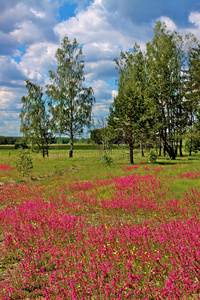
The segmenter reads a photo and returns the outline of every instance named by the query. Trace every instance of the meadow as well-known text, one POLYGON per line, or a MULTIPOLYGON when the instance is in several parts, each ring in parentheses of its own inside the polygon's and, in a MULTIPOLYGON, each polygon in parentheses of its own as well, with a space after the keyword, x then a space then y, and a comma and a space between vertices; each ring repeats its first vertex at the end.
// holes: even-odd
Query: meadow
POLYGON ((6 300, 27 299, 71 299, 75 300, 88 299, 132 299, 200 299, 200 170, 199 166, 200 155, 179 157, 173 162, 162 157, 154 164, 149 164, 147 154, 142 158, 139 152, 134 155, 134 165, 130 165, 126 149, 113 148, 111 154, 114 163, 109 166, 103 165, 101 161, 101 150, 91 145, 75 145, 74 158, 68 158, 68 145, 51 147, 49 158, 42 159, 41 154, 33 154, 33 169, 28 177, 23 178, 18 174, 14 164, 18 152, 10 146, 0 148, 0 299, 6 300))

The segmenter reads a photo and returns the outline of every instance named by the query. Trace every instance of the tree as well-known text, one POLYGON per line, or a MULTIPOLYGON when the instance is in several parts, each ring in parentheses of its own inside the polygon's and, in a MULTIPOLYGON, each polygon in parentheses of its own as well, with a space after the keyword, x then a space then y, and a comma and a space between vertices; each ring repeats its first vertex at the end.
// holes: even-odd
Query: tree
POLYGON ((43 157, 48 156, 49 143, 53 140, 52 132, 51 127, 52 129, 52 124, 50 119, 50 115, 48 113, 46 109, 46 103, 43 96, 42 88, 34 84, 27 80, 26 83, 26 87, 28 90, 28 96, 23 96, 21 100, 22 104, 21 112, 20 116, 21 120, 21 125, 20 130, 23 134, 27 143, 31 146, 33 151, 42 151, 43 157))
POLYGON ((187 63, 188 69, 184 70, 185 76, 185 86, 184 84, 185 90, 185 106, 187 109, 187 122, 188 128, 187 126, 188 131, 186 135, 189 137, 189 147, 188 145, 189 155, 191 156, 193 144, 193 140, 198 136, 197 131, 198 133, 197 127, 199 127, 194 125, 199 119, 198 111, 200 102, 200 44, 197 43, 195 36, 186 36, 187 40, 187 44, 189 44, 187 54, 187 63))
POLYGON ((142 117, 144 113, 144 103, 145 77, 145 62, 144 57, 138 45, 134 45, 133 51, 124 52, 126 53, 121 52, 121 60, 115 59, 119 72, 118 89, 118 94, 114 101, 110 107, 110 114, 108 120, 108 124, 116 129, 119 129, 123 131, 125 135, 129 145, 130 161, 131 165, 133 162, 133 148, 134 140, 136 137, 140 139, 142 134, 142 123, 144 123, 142 117))
POLYGON ((89 127, 91 123, 91 115, 92 107, 95 101, 92 88, 83 87, 83 83, 85 79, 83 74, 84 72, 84 64, 82 52, 82 49, 77 42, 75 38, 71 44, 67 36, 65 36, 61 43, 62 48, 58 48, 55 56, 58 63, 57 72, 49 71, 50 75, 51 84, 47 85, 47 94, 50 100, 49 103, 51 107, 51 112, 55 123, 54 132, 61 134, 65 134, 69 136, 71 141, 71 148, 69 153, 69 157, 73 157, 73 152, 74 136, 83 132, 84 125, 85 126, 89 127))
POLYGON ((147 62, 148 84, 147 97, 146 97, 150 115, 154 116, 154 126, 162 141, 164 150, 169 154, 170 158, 175 159, 177 151, 178 141, 178 137, 182 130, 183 121, 183 97, 182 84, 181 71, 184 61, 184 55, 182 37, 177 34, 179 33, 168 31, 165 24, 158 21, 154 29, 154 39, 146 45, 147 51, 147 62))
POLYGON ((91 133, 91 140, 93 140, 96 144, 101 145, 103 152, 107 151, 114 143, 116 143, 119 137, 118 133, 111 127, 108 126, 107 120, 106 120, 103 118, 100 119, 102 120, 98 120, 97 123, 97 128, 92 130, 91 133))

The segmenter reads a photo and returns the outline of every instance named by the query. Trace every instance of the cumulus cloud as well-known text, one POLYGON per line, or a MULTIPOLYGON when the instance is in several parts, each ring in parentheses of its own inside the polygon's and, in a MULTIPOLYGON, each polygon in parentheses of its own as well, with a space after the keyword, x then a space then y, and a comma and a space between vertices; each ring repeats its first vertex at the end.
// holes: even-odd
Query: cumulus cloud
POLYGON ((112 90, 111 86, 106 81, 102 80, 94 80, 90 85, 92 86, 96 98, 96 102, 93 108, 93 117, 96 119, 100 119, 106 117, 108 114, 110 105, 113 101, 114 97, 117 95, 117 91, 116 90, 112 90))
POLYGON ((166 16, 161 16, 159 19, 160 21, 165 23, 168 29, 172 31, 176 30, 177 28, 176 24, 168 17, 166 16))
POLYGON ((32 44, 33 42, 50 41, 56 41, 56 37, 54 33, 53 28, 57 21, 53 11, 54 5, 50 5, 51 1, 50 0, 34 1, 11 1, 1 1, 0 8, 0 40, 1 38, 0 54, 6 55, 10 55, 19 46, 32 44), (8 4, 2 4, 2 2, 6 2, 8 4), (44 5, 46 2, 47 6, 44 5))
POLYGON ((191 12, 189 16, 189 20, 190 22, 195 24, 195 25, 199 27, 200 25, 200 12, 191 12))
POLYGON ((102 61, 91 62, 93 63, 88 62, 86 65, 85 72, 86 70, 86 78, 87 80, 91 80, 96 78, 103 79, 116 78, 117 76, 117 72, 115 69, 115 64, 113 60, 100 60, 102 61))
POLYGON ((5 56, 0 56, 0 86, 4 86, 19 87, 21 81, 26 79, 25 76, 24 72, 20 70, 18 64, 12 58, 5 56))
POLYGON ((117 77, 117 72, 115 68, 114 58, 119 57, 121 50, 125 51, 134 45, 135 42, 139 43, 143 48, 150 33, 152 34, 152 28, 139 26, 133 23, 130 19, 120 18, 117 15, 113 16, 113 12, 106 9, 102 0, 95 0, 84 10, 79 10, 76 15, 76 16, 61 22, 54 27, 54 31, 61 39, 66 33, 71 40, 72 40, 75 36, 80 44, 84 45, 83 49, 85 57, 86 66, 85 68, 87 80, 92 80, 96 78, 105 79, 117 77))
POLYGON ((92 112, 93 118, 95 118, 95 120, 101 120, 102 118, 106 118, 108 116, 109 112, 109 107, 107 105, 100 103, 98 103, 94 105, 92 112))
POLYGON ((84 55, 87 62, 95 62, 98 60, 113 60, 114 58, 119 56, 120 52, 120 50, 118 46, 113 44, 109 42, 108 41, 104 43, 100 41, 101 42, 94 42, 84 45, 83 48, 84 55))
MULTIPOLYGON (((11 0, 7 1, 0 1, 0 80, 0 111, 4 110, 5 114, 0 116, 3 122, 11 122, 8 115, 14 113, 16 118, 20 108, 21 96, 27 93, 24 80, 29 79, 35 83, 44 86, 48 83, 48 70, 56 70, 55 53, 63 36, 67 34, 71 42, 75 37, 82 47, 85 58, 85 71, 86 85, 93 87, 95 93, 96 101, 92 114, 97 118, 106 117, 109 111, 109 106, 117 95, 117 91, 113 83, 118 76, 113 59, 120 56, 120 51, 125 51, 131 48, 136 41, 144 51, 146 42, 151 40, 153 36, 153 27, 158 19, 166 23, 168 29, 178 31, 183 35, 190 31, 200 38, 200 3, 196 0, 175 0, 164 1, 156 0, 152 2, 148 0, 122 0, 11 0), (68 16, 66 20, 59 21, 59 8, 67 7, 66 2, 71 4, 78 3, 72 18, 68 16)), ((19 127, 16 120, 15 126, 19 127)))
POLYGON ((126 0, 102 0, 102 3, 106 9, 111 12, 113 16, 117 15, 119 19, 130 19, 131 21, 140 25, 145 24, 149 24, 151 21, 156 19, 161 16, 167 16, 171 19, 175 19, 178 26, 183 27, 187 23, 188 13, 191 11, 196 11, 200 10, 200 5, 199 1, 191 0, 175 0, 177 1, 172 0, 164 1, 156 0, 152 1, 146 0, 140 1, 142 0, 132 0, 134 1, 126 0))
POLYGON ((109 84, 106 82, 102 80, 94 80, 91 84, 92 87, 94 91, 95 96, 99 99, 97 100, 108 101, 111 99, 112 99, 112 92, 109 84))
POLYGON ((36 82, 38 84, 44 85, 46 82, 48 75, 48 71, 54 69, 55 69, 56 64, 55 57, 55 53, 58 47, 58 45, 51 43, 43 42, 45 43, 37 43, 32 45, 28 47, 25 54, 23 55, 19 64, 19 68, 26 76, 29 79, 36 82))
POLYGON ((11 111, 1 111, 0 109, 0 129, 1 135, 10 136, 17 136, 19 135, 19 131, 20 123, 19 114, 15 112, 11 111))
POLYGON ((76 37, 79 42, 84 45, 98 43, 100 42, 105 44, 112 43, 115 47, 117 46, 126 50, 133 45, 135 41, 139 42, 144 41, 150 32, 149 27, 140 28, 129 19, 123 18, 119 18, 118 14, 113 14, 113 11, 106 8, 101 0, 94 0, 94 2, 85 10, 81 10, 73 17, 68 20, 61 22, 54 27, 55 33, 62 37, 66 34, 72 39, 76 37))
POLYGON ((200 10, 198 11, 194 11, 190 13, 189 18, 189 22, 195 25, 196 26, 188 31, 192 32, 199 40, 200 38, 200 10))
POLYGON ((19 103, 21 98, 23 94, 27 94, 25 88, 17 86, 18 87, 1 87, 0 90, 0 129, 1 135, 9 136, 17 136, 19 135, 20 121, 19 114, 21 110, 20 104, 19 103))
POLYGON ((14 93, 10 91, 3 89, 1 90, 0 91, 0 110, 4 110, 9 108, 10 101, 13 99, 14 95, 14 93))

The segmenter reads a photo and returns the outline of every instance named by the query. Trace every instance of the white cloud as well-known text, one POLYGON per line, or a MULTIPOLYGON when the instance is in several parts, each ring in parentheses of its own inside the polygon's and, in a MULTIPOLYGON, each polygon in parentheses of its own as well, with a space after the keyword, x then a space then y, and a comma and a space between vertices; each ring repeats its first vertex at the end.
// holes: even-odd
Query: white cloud
POLYGON ((111 78, 115 78, 118 76, 115 67, 114 58, 119 57, 121 51, 125 51, 134 45, 135 41, 142 46, 140 47, 144 50, 147 37, 152 33, 153 23, 150 27, 145 24, 139 26, 133 23, 129 18, 121 17, 119 11, 116 15, 111 11, 107 9, 105 3, 101 0, 94 0, 87 8, 86 10, 81 9, 77 12, 76 16, 71 18, 56 25, 54 28, 55 33, 62 39, 63 35, 67 34, 70 40, 76 39, 83 47, 83 53, 85 57, 85 72, 87 80, 93 80, 97 78, 103 80, 111 78))
MULTIPOLYGON (((24 74, 19 68, 18 64, 12 58, 5 56, 0 56, 0 84, 2 85, 9 86, 13 86, 12 81, 24 80, 25 79, 25 75, 24 74)), ((16 82, 15 83, 16 85, 16 82)))
MULTIPOLYGON (((115 48, 117 46, 124 49, 128 49, 128 47, 132 46, 135 41, 141 41, 146 35, 142 37, 138 33, 138 26, 134 25, 129 19, 120 19, 117 15, 113 16, 112 11, 106 10, 101 0, 94 0, 94 2, 84 10, 79 10, 75 17, 73 17, 56 25, 54 28, 55 33, 59 35, 62 38, 66 33, 72 40, 75 36, 80 43, 81 44, 92 44, 94 47, 94 43, 99 43, 108 44, 112 43, 115 48)), ((146 32, 149 32, 149 28, 146 28, 146 32)))
POLYGON ((107 59, 113 60, 114 58, 119 56, 120 52, 119 47, 109 42, 106 42, 104 43, 100 41, 101 42, 97 42, 89 43, 83 46, 83 52, 85 57, 85 61, 89 62, 93 62, 98 60, 107 59))
POLYGON ((24 88, 17 88, 17 89, 9 87, 2 87, 4 88, 0 88, 0 130, 2 135, 12 135, 16 136, 19 135, 20 121, 19 115, 21 107, 21 104, 19 104, 22 95, 26 94, 26 89, 24 88))
POLYGON ((4 89, 0 90, 0 107, 1 111, 3 109, 8 109, 11 101, 14 97, 14 93, 10 91, 6 90, 5 91, 5 87, 4 89))
POLYGON ((12 111, 6 111, 8 112, 0 111, 0 129, 1 135, 10 136, 17 136, 19 135, 19 131, 20 123, 19 114, 12 111))
POLYGON ((95 104, 93 108, 92 113, 94 118, 97 119, 106 118, 104 117, 108 116, 109 111, 109 107, 107 105, 103 104, 102 104, 98 103, 100 104, 95 104))
MULTIPOLYGON (((2 11, 0 8, 0 40, 1 38, 0 56, 2 53, 8 55, 15 51, 18 46, 25 45, 29 45, 36 42, 47 41, 55 41, 57 38, 53 31, 53 27, 57 21, 54 15, 54 9, 56 4, 57 6, 59 1, 55 1, 51 3, 51 0, 33 1, 26 1, 21 0, 15 1, 9 5, 3 6, 2 11)), ((4 2, 12 2, 11 0, 4 2)), ((1 2, 0 7, 1 9, 1 2)))
POLYGON ((117 74, 117 72, 115 69, 115 62, 112 60, 104 60, 98 61, 98 60, 95 62, 87 63, 85 68, 86 74, 86 78, 87 80, 91 80, 96 78, 103 79, 116 78, 117 74))
POLYGON ((37 11, 32 8, 29 10, 38 18, 42 19, 46 17, 46 13, 41 11, 37 11))
POLYGON ((153 28, 157 19, 165 22, 168 29, 178 31, 183 35, 190 31, 200 38, 200 14, 195 5, 191 13, 192 0, 178 1, 178 2, 170 0, 161 4, 160 0, 156 0, 152 2, 136 0, 132 1, 128 0, 38 0, 9 0, 0 2, 0 56, 0 71, 0 84, 4 86, 0 91, 0 109, 4 109, 7 114, 1 117, 9 119, 10 108, 19 112, 21 96, 27 93, 24 80, 29 79, 35 83, 44 86, 48 81, 48 70, 55 70, 57 63, 55 59, 55 52, 59 46, 58 42, 66 33, 71 41, 75 38, 83 47, 83 53, 85 57, 85 70, 86 84, 93 87, 97 101, 92 113, 97 117, 104 117, 108 115, 109 107, 117 93, 113 81, 118 76, 113 59, 120 56, 120 50, 125 51, 131 48, 136 41, 144 51, 146 42, 151 40, 153 36, 153 28), (79 5, 75 16, 59 23, 56 19, 58 15, 58 10, 64 2, 77 2, 79 5), (183 24, 179 26, 186 11, 191 26, 183 24), (177 12, 178 7, 181 11, 179 19, 177 12), (24 46, 25 50, 16 49, 20 46, 24 46))
POLYGON ((105 81, 103 80, 95 80, 89 85, 91 85, 94 91, 94 95, 96 99, 96 103, 94 104, 93 111, 93 116, 98 119, 102 117, 106 117, 108 115, 109 111, 110 104, 113 102, 113 96, 117 94, 117 91, 111 89, 110 85, 105 81))
POLYGON ((113 100, 116 96, 117 98, 118 92, 117 90, 112 90, 112 98, 113 100))
POLYGON ((191 12, 189 16, 189 22, 195 25, 195 27, 187 29, 186 32, 186 33, 190 32, 194 34, 199 40, 200 38, 200 12, 191 12))
POLYGON ((159 19, 160 21, 165 23, 167 27, 167 29, 173 31, 177 29, 177 26, 176 25, 169 17, 165 16, 161 16, 159 19))
POLYGON ((19 25, 17 29, 16 29, 10 33, 11 38, 15 39, 19 44, 30 44, 30 43, 41 39, 42 32, 38 27, 37 25, 32 22, 33 21, 27 20, 29 21, 25 21, 19 25))
POLYGON ((111 92, 110 85, 106 82, 102 80, 94 80, 91 84, 92 87, 94 91, 95 96, 99 98, 100 96, 101 98, 102 99, 107 99, 111 98, 111 92))
POLYGON ((58 45, 51 43, 43 42, 45 43, 40 43, 34 44, 28 47, 25 54, 22 56, 21 61, 19 64, 19 68, 30 80, 34 80, 38 84, 44 84, 47 79, 48 75, 48 71, 54 69, 56 64, 55 57, 55 53, 58 47, 58 45))
POLYGON ((24 84, 24 87, 18 88, 17 89, 12 87, 0 87, 0 110, 5 110, 5 113, 7 113, 7 111, 14 111, 19 112, 19 106, 21 102, 21 98, 24 94, 28 93, 27 92, 24 84))
POLYGON ((200 12, 191 12, 189 16, 189 20, 192 24, 193 23, 198 27, 200 27, 200 12))

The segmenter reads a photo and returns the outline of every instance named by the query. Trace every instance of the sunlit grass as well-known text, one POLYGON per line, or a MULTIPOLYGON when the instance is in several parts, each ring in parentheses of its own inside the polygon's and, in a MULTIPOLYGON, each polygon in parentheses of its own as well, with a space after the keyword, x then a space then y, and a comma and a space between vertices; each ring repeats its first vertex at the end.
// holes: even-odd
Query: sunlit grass
POLYGON ((200 191, 199 187, 200 175, 198 156, 179 158, 175 161, 169 161, 159 157, 157 164, 148 164, 147 157, 141 158, 139 152, 135 157, 135 164, 131 166, 126 153, 116 148, 112 152, 114 163, 110 166, 105 166, 100 162, 101 152, 97 149, 80 147, 72 159, 68 159, 68 152, 62 149, 51 149, 49 158, 42 159, 41 154, 33 154, 34 167, 30 176, 22 180, 12 165, 17 152, 11 149, 7 156, 7 149, 1 150, 0 184, 0 245, 2 255, 0 259, 0 298, 4 300, 23 299, 164 299, 198 299, 200 292, 199 272, 200 234, 200 191))

